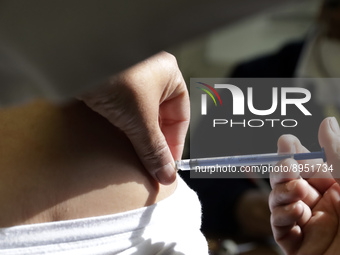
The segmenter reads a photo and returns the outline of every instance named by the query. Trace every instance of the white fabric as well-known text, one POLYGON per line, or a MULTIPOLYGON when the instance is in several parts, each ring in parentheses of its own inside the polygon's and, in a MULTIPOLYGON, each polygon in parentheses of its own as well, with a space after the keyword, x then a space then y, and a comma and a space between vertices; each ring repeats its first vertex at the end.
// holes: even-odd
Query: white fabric
POLYGON ((198 255, 208 255, 207 243, 200 230, 201 222, 201 206, 196 193, 189 188, 178 175, 178 185, 176 191, 169 197, 153 205, 139 209, 111 215, 73 220, 17 226, 0 229, 0 255, 52 254, 65 255, 71 254, 92 255, 116 254, 123 255, 134 254, 177 255, 187 254, 198 255))

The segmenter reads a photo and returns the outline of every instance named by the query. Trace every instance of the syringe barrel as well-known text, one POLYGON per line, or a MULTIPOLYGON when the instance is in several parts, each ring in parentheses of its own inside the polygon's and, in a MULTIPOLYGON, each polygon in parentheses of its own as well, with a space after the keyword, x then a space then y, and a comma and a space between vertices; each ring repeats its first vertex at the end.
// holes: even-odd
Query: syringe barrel
POLYGON ((279 161, 286 158, 293 158, 294 154, 283 154, 271 153, 269 154, 264 154, 246 155, 242 156, 220 157, 209 158, 191 159, 177 161, 176 164, 177 169, 182 170, 194 170, 198 167, 220 166, 246 166, 250 165, 273 164, 279 161))
POLYGON ((324 162, 326 162, 326 158, 324 149, 322 147, 322 150, 317 152, 312 152, 292 154, 281 154, 273 153, 263 154, 245 155, 239 156, 219 157, 207 158, 193 159, 189 159, 178 161, 176 161, 176 168, 179 170, 194 170, 200 167, 219 166, 225 166, 229 167, 236 166, 262 165, 274 164, 284 159, 289 158, 293 158, 296 160, 306 160, 311 159, 322 158, 324 162))

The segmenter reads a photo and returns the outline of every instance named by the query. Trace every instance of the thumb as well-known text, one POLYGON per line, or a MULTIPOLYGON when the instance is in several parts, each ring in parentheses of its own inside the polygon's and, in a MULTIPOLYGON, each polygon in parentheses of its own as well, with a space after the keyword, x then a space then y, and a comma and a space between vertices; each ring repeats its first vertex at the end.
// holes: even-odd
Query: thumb
POLYGON ((335 117, 329 117, 324 120, 321 124, 319 130, 319 142, 322 148, 323 146, 325 151, 328 167, 332 169, 332 174, 338 183, 340 183, 340 130, 339 125, 335 117))
POLYGON ((174 182, 176 178, 175 163, 168 145, 166 140, 160 128, 158 123, 151 126, 147 124, 144 126, 141 125, 138 129, 134 129, 133 132, 125 132, 132 144, 142 163, 146 169, 151 175, 155 179, 162 184, 166 185, 170 184, 174 182))

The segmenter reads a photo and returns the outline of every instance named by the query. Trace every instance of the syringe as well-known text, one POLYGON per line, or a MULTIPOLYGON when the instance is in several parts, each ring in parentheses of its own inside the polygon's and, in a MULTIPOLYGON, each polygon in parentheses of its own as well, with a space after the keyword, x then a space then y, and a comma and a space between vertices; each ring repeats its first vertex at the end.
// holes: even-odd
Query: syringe
POLYGON ((305 153, 299 153, 281 154, 275 153, 246 155, 238 156, 218 157, 206 158, 192 159, 188 159, 176 161, 176 168, 183 171, 190 170, 194 170, 198 167, 206 167, 219 165, 220 166, 242 166, 257 165, 274 164, 278 162, 283 159, 292 158, 296 160, 302 160, 322 158, 325 163, 326 159, 325 153, 322 147, 321 151, 305 153))

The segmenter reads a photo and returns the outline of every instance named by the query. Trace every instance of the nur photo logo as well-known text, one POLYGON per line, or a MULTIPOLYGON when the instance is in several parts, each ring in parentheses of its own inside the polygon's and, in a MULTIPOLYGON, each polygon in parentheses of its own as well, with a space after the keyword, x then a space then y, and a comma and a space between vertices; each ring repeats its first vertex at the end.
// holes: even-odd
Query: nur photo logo
POLYGON ((196 88, 200 89, 205 92, 207 93, 207 94, 202 94, 201 97, 201 113, 202 115, 206 115, 207 113, 207 95, 208 94, 211 97, 216 107, 217 105, 217 103, 213 95, 208 89, 209 89, 215 94, 218 99, 221 106, 222 106, 222 102, 220 97, 216 90, 211 86, 205 83, 199 82, 196 83, 203 85, 207 88, 197 87, 196 88))
POLYGON ((209 111, 216 111, 211 108, 219 107, 221 118, 215 114, 212 123, 213 127, 220 125, 227 125, 231 127, 235 126, 252 127, 261 127, 267 124, 273 126, 280 123, 282 127, 294 127, 298 125, 298 121, 292 118, 288 119, 282 119, 277 117, 290 116, 291 111, 299 112, 301 116, 312 116, 311 112, 307 109, 306 105, 311 99, 311 92, 306 88, 290 86, 275 86, 275 82, 272 86, 259 87, 264 84, 253 83, 253 86, 241 86, 243 90, 238 86, 237 81, 233 80, 229 83, 216 83, 210 82, 210 86, 207 82, 196 81, 195 82, 195 88, 201 90, 200 99, 200 115, 209 117, 209 111), (255 116, 258 118, 246 119, 234 118, 226 119, 226 115, 232 117, 244 116, 245 117, 255 116), (265 102, 271 104, 264 106, 257 106, 254 102, 258 101, 265 102), (263 93, 263 87, 266 93, 261 94, 261 89, 263 93), (271 117, 276 115, 276 118, 271 117), (230 115, 232 109, 232 116, 230 115), (222 104, 222 98, 224 101, 222 104))

